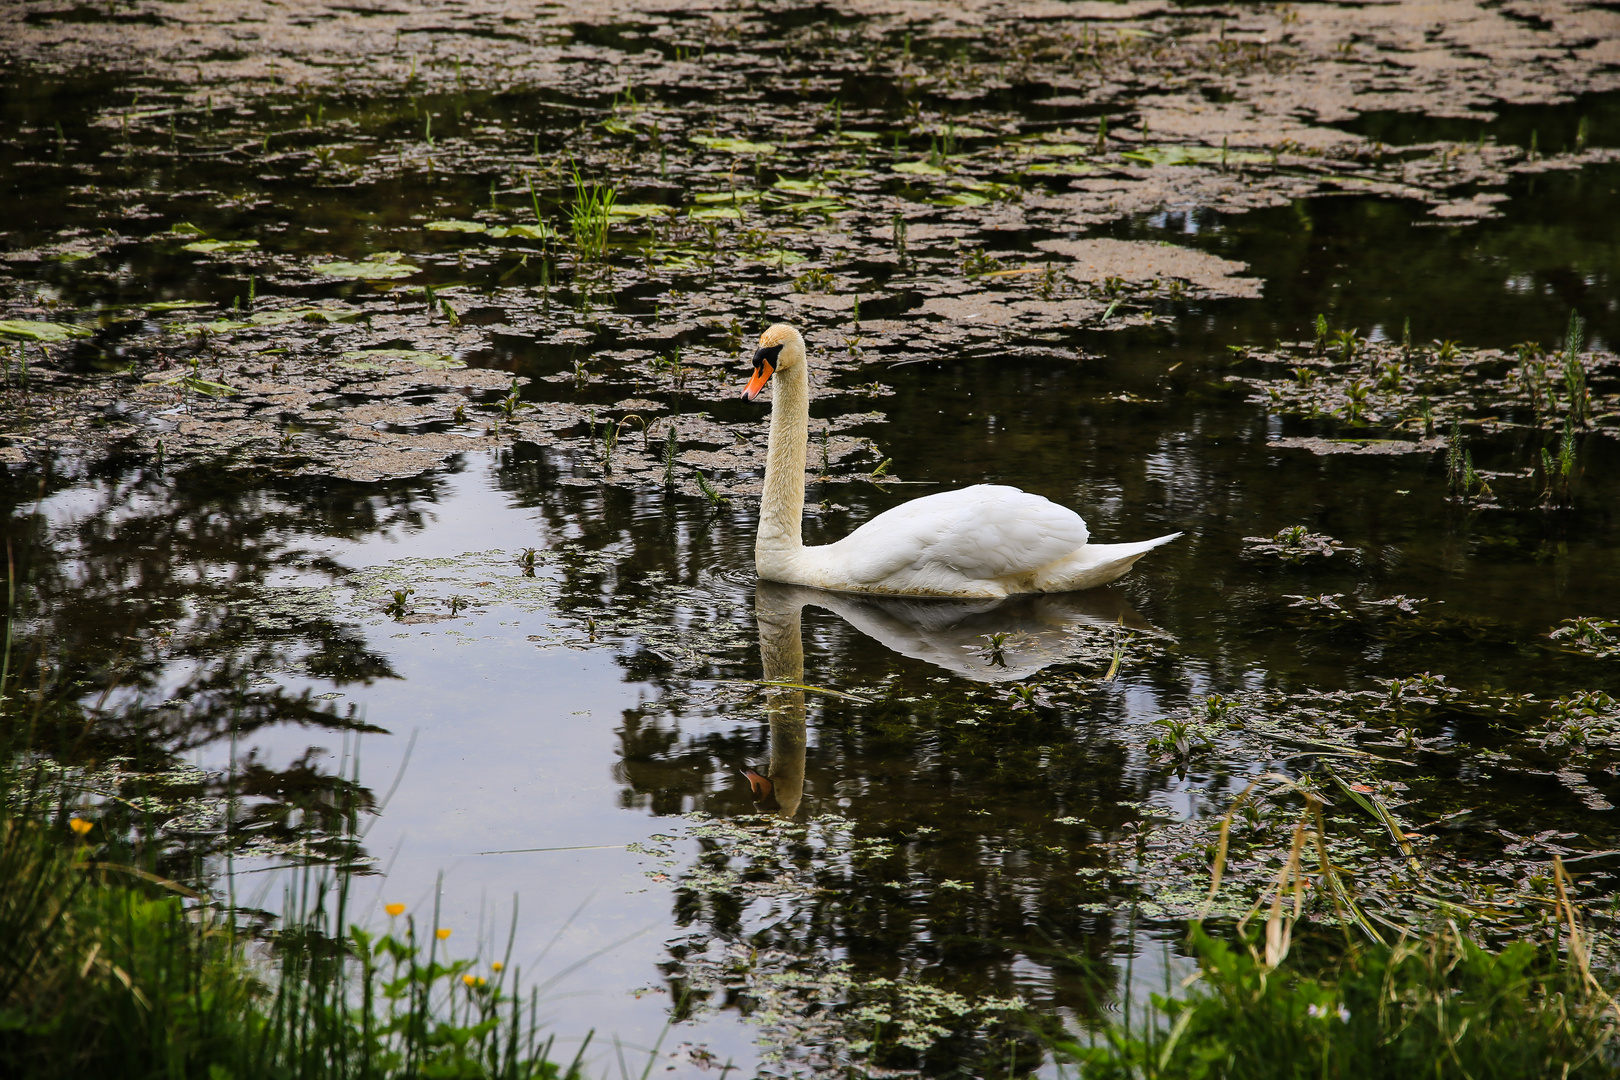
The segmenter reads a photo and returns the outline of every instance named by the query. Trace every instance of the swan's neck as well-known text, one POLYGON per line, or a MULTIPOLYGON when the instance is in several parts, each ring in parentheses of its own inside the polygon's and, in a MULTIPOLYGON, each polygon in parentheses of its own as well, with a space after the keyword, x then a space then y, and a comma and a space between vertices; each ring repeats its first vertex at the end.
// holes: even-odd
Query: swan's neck
POLYGON ((772 409, 760 520, 756 540, 756 567, 762 576, 774 580, 792 580, 783 576, 803 549, 801 528, 804 505, 806 459, 808 435, 808 365, 802 361, 787 370, 778 372, 774 385, 772 409))

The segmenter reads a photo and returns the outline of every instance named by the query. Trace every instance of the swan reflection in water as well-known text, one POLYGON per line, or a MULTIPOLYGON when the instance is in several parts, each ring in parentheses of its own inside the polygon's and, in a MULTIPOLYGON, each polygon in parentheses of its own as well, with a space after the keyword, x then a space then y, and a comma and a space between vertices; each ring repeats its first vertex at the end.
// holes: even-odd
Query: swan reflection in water
MULTIPOLYGON (((801 614, 806 605, 831 611, 870 638, 900 654, 982 683, 1018 681, 1076 654, 1075 629, 1154 629, 1118 594, 1104 590, 1069 593, 1025 594, 998 600, 960 600, 860 595, 761 581, 756 586, 756 610, 765 682, 804 684, 801 614)), ((805 691, 775 687, 766 690, 766 706, 770 727, 770 756, 764 770, 744 769, 759 810, 795 816, 803 796, 806 756, 805 691)))

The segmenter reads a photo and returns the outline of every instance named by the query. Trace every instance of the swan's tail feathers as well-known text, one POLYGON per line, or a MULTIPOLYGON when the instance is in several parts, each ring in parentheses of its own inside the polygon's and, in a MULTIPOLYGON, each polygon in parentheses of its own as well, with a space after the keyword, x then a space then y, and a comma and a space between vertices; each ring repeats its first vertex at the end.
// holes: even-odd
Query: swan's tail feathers
POLYGON ((1179 538, 1183 533, 1177 532, 1146 541, 1116 544, 1086 544, 1071 554, 1043 568, 1036 579, 1036 589, 1045 592, 1076 591, 1104 585, 1124 575, 1138 559, 1154 548, 1179 538))

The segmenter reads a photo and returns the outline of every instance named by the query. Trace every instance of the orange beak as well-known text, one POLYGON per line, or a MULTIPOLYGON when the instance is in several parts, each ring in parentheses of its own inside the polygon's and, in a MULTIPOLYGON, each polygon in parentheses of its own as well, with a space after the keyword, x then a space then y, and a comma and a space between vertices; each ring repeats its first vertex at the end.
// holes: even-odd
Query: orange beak
POLYGON ((753 401, 764 388, 774 372, 774 367, 770 360, 756 353, 754 374, 742 392, 742 396, 747 400, 753 401))

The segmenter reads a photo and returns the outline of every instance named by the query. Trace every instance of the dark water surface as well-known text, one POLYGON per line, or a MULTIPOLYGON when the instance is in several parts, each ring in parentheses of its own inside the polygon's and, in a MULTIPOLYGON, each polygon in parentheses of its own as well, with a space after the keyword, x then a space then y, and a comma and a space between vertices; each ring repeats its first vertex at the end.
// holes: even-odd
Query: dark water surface
MULTIPOLYGON (((329 824, 309 844, 376 860, 363 899, 430 907, 442 876, 442 919, 457 944, 504 934, 510 896, 521 897, 517 952, 541 976, 563 973, 549 1000, 559 1033, 614 1032, 632 1047, 652 1044, 671 1011, 692 1016, 668 1037, 751 1067, 757 1053, 749 990, 682 998, 690 952, 726 941, 971 994, 1021 995, 1040 1012, 1084 1019, 1114 1006, 1122 974, 1073 961, 1140 953, 1156 985, 1160 946, 1131 938, 1131 905, 1097 876, 1153 812, 1174 819, 1218 813, 1249 773, 1293 765, 1215 755, 1178 772, 1142 750, 1148 724, 1186 703, 1247 690, 1357 689, 1422 672, 1543 697, 1620 687, 1613 664, 1549 652, 1545 635, 1564 619, 1620 613, 1620 449, 1603 434, 1584 436, 1573 508, 1540 508, 1527 478, 1495 509, 1448 499, 1444 454, 1318 456, 1267 441, 1336 431, 1327 421, 1269 415, 1229 381, 1236 347, 1309 339, 1317 313, 1372 340, 1452 340, 1473 348, 1556 342, 1578 309, 1593 348, 1612 349, 1620 328, 1620 165, 1515 177, 1496 218, 1440 225, 1419 206, 1372 196, 1326 196, 1241 214, 1191 209, 1128 217, 1087 235, 1170 241, 1248 263, 1264 297, 1158 303, 1158 325, 1071 331, 1079 362, 1029 354, 1017 328, 955 356, 870 368, 895 394, 873 401, 888 417, 866 429, 907 485, 845 484, 809 493, 838 504, 807 522, 807 542, 828 540, 915 494, 980 481, 1014 484, 1077 508, 1104 542, 1186 533, 1061 621, 1138 627, 1166 652, 1123 671, 1080 705, 1011 712, 1004 677, 979 643, 996 617, 955 629, 890 623, 880 611, 804 606, 802 683, 864 697, 806 693, 800 822, 832 815, 856 835, 908 844, 903 867, 852 868, 788 903, 676 893, 648 872, 679 876, 702 860, 679 814, 731 819, 761 811, 739 769, 782 757, 760 699, 710 692, 781 673, 761 658, 756 603, 786 621, 798 602, 755 595, 752 500, 717 509, 684 492, 582 483, 592 470, 572 449, 524 442, 468 453, 413 479, 360 483, 247 468, 166 467, 147 454, 89 449, 0 473, 22 633, 96 722, 62 720, 40 737, 46 748, 101 767, 198 770, 187 789, 204 806, 233 789, 250 826, 229 842, 210 824, 166 833, 170 873, 218 881, 231 848, 238 897, 272 908, 307 817, 355 812, 368 831, 346 840, 329 824), (325 613, 278 632, 252 622, 266 589, 341 583, 350 572, 407 559, 424 576, 481 551, 503 553, 464 580, 518 576, 516 553, 567 544, 575 554, 543 564, 556 586, 546 606, 486 601, 444 623, 325 613), (1348 630, 1302 630, 1293 596, 1424 597, 1444 610, 1448 631, 1394 642, 1348 630), (1243 539, 1298 524, 1338 539, 1359 553, 1299 567, 1245 559, 1243 539), (675 656, 680 634, 618 633, 629 613, 688 630, 706 659, 694 666, 675 656), (627 847, 667 834, 673 866, 627 847)), ((230 302, 246 290, 240 269, 162 251, 139 236, 188 220, 211 236, 262 235, 277 221, 297 221, 277 251, 358 257, 387 246, 423 205, 442 218, 468 218, 489 201, 489 176, 474 170, 333 187, 297 172, 266 179, 232 158, 118 157, 115 132, 84 127, 103 86, 13 83, 5 88, 7 130, 27 126, 0 167, 11 250, 108 225, 111 187, 140 192, 144 210, 112 226, 130 234, 95 263, 15 262, 6 288, 50 296, 64 312, 163 300, 230 302)), ((1615 846, 1614 812, 1589 808, 1555 778, 1470 772, 1436 749, 1411 784, 1416 818, 1486 807, 1459 848, 1558 827, 1593 851, 1615 846)), ((592 345, 563 345, 500 331, 467 360, 532 378, 524 397, 612 404, 624 390, 547 381, 614 337, 608 329, 592 345)), ((416 132, 415 102, 332 99, 323 108, 381 143, 416 132)), ((1509 431, 1470 439, 1475 465, 1492 474, 1528 470, 1543 442, 1509 431)), ((152 329, 124 322, 74 354, 79 372, 106 372, 140 353, 152 329)), ((724 423, 760 417, 730 384, 702 385, 686 401, 724 423)), ((530 123, 541 104, 514 93, 479 100, 479 117, 530 123)), ((1390 143, 1478 134, 1411 129, 1384 115, 1357 130, 1390 143)), ((1532 121, 1504 111, 1502 142, 1571 128, 1563 113, 1532 121)), ((621 292, 619 310, 648 312, 658 300, 653 288, 621 292)), ((1613 140, 1613 102, 1602 100, 1587 138, 1613 140)), ((283 289, 309 299, 356 294, 341 283, 283 289)), ((1617 778, 1593 771, 1586 782, 1619 803, 1617 778)), ((1146 931, 1173 939, 1177 922, 1143 920, 1146 931)), ((442 265, 411 284, 459 279, 442 265)), ((1208 862, 1190 861, 1186 880, 1197 888, 1208 862)))

